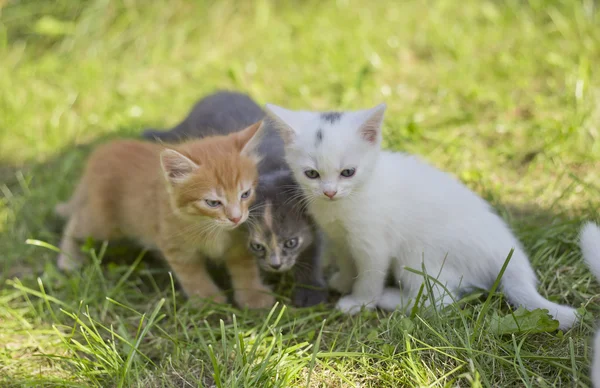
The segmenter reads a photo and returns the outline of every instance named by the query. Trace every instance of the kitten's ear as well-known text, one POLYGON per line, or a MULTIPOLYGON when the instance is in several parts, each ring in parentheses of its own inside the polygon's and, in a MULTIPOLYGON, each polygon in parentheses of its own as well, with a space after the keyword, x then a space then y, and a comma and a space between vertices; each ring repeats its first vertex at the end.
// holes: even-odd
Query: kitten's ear
POLYGON ((293 118, 296 112, 271 104, 266 104, 265 109, 275 128, 278 132, 286 144, 293 142, 296 136, 296 131, 293 125, 293 118))
POLYGON ((258 163, 260 159, 256 152, 259 146, 265 131, 264 129, 265 125, 263 120, 261 120, 240 131, 236 134, 239 148, 240 150, 240 154, 249 157, 253 159, 258 163))
POLYGON ((164 149, 160 155, 161 167, 168 181, 175 184, 184 182, 199 167, 196 163, 182 154, 172 149, 164 149))
POLYGON ((384 115, 386 108, 386 104, 382 103, 371 109, 364 111, 363 121, 359 128, 359 132, 362 138, 366 141, 372 144, 377 144, 381 134, 381 130, 383 122, 384 115))

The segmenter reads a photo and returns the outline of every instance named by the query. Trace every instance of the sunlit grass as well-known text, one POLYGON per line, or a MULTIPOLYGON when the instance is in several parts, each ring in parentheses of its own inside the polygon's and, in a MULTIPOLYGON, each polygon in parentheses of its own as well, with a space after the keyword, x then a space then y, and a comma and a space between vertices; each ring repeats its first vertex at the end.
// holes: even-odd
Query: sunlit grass
MULTIPOLYGON (((0 1, 0 258, 0 386, 244 387, 555 386, 588 386, 589 338, 598 304, 600 288, 584 267, 577 246, 577 231, 583 219, 597 219, 600 206, 600 86, 597 65, 600 61, 599 14, 593 1, 367 1, 155 1, 0 1), (541 294, 588 312, 582 324, 565 333, 501 335, 494 331, 492 318, 511 312, 499 294, 487 299, 476 295, 443 313, 419 310, 410 316, 369 312, 345 318, 327 306, 302 310, 280 305, 270 312, 246 312, 227 306, 195 306, 182 300, 166 268, 137 249, 113 243, 98 250, 94 261, 79 276, 64 276, 54 266, 55 252, 33 241, 56 245, 62 225, 51 213, 55 204, 69 195, 92 146, 111 137, 137 137, 143 127, 170 127, 183 117, 197 98, 222 87, 244 91, 261 103, 269 102, 301 109, 364 108, 386 101, 385 147, 414 152, 461 179, 495 205, 525 243, 539 276, 541 294)), ((284 302, 289 294, 289 278, 277 286, 284 302)))

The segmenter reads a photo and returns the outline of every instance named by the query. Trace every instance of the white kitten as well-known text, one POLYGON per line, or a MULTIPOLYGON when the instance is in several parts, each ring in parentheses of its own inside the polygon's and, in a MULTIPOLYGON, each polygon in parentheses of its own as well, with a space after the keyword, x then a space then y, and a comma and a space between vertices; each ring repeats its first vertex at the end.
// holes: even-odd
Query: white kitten
MULTIPOLYGON (((583 228, 581 233, 580 242, 584 258, 597 280, 600 281, 600 228, 595 224, 591 223, 587 223, 583 228)), ((591 367, 592 382, 594 387, 600 388, 600 329, 596 334, 594 342, 593 359, 591 367)))
POLYGON ((369 110, 323 113, 290 110, 267 104, 267 110, 286 141, 286 158, 304 191, 310 212, 331 241, 339 270, 330 281, 330 286, 343 293, 350 293, 339 300, 336 308, 352 314, 362 307, 394 309, 400 305, 409 308, 416 296, 423 281, 423 276, 407 271, 405 267, 421 270, 423 263, 427 271, 450 291, 449 296, 440 285, 433 287, 432 295, 441 306, 451 303, 459 292, 475 288, 490 289, 512 247, 515 251, 502 279, 502 289, 510 303, 530 309, 545 308, 559 321, 561 330, 571 327, 577 318, 575 309, 548 301, 536 289, 536 276, 521 245, 504 221, 494 213, 486 202, 453 177, 432 167, 413 156, 380 150, 381 129, 385 108, 383 104, 369 110), (384 282, 390 267, 401 288, 384 291, 384 282))

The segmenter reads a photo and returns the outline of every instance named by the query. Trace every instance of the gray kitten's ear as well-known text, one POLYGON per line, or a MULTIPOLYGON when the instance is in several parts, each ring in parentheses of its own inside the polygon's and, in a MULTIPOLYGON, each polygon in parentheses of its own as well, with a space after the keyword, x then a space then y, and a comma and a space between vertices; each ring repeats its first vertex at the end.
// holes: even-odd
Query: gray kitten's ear
POLYGON ((297 134, 294 128, 293 123, 297 112, 292 111, 272 104, 266 104, 265 107, 266 112, 274 126, 286 144, 293 142, 297 134))
POLYGON ((381 136, 381 130, 383 122, 384 115, 386 108, 386 104, 382 103, 371 109, 363 111, 363 121, 359 128, 359 132, 362 138, 368 142, 372 144, 377 144, 381 136))
POLYGON ((161 166, 166 178, 170 183, 175 184, 181 183, 188 179, 193 172, 199 168, 199 165, 179 152, 172 149, 166 149, 161 152, 160 157, 161 166))

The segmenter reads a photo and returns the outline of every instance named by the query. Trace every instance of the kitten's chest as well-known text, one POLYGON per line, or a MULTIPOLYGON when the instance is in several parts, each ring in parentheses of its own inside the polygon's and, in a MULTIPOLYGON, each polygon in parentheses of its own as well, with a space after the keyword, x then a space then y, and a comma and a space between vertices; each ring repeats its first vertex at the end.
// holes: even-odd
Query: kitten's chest
POLYGON ((216 235, 217 236, 206 237, 202 243, 196 245, 196 249, 203 255, 215 261, 219 261, 223 259, 229 249, 232 245, 234 240, 232 233, 224 231, 216 235))
POLYGON ((316 221, 329 237, 338 241, 343 241, 346 239, 348 232, 348 214, 344 215, 344 211, 340 208, 329 207, 325 205, 326 206, 316 206, 312 209, 312 214, 316 221))
POLYGON ((174 238, 168 244, 178 246, 179 248, 189 252, 197 252, 203 256, 216 261, 222 260, 227 254, 229 249, 235 244, 235 240, 236 230, 225 230, 217 231, 213 228, 205 225, 187 222, 180 221, 176 229, 178 231, 173 233, 174 238))

